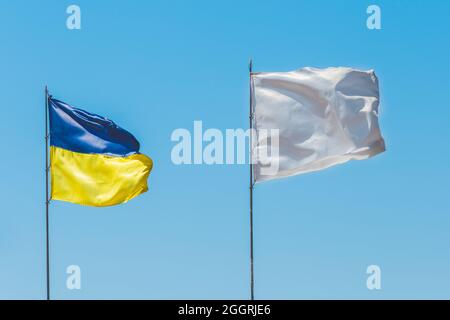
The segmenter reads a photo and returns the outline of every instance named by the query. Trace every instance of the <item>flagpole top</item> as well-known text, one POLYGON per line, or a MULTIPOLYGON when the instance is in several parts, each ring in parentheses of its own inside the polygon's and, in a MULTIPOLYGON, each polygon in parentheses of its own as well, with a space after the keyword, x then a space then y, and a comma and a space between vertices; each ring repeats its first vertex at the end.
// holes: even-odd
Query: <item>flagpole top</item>
POLYGON ((248 66, 249 67, 249 71, 251 74, 253 67, 253 62, 252 58, 250 58, 248 66))

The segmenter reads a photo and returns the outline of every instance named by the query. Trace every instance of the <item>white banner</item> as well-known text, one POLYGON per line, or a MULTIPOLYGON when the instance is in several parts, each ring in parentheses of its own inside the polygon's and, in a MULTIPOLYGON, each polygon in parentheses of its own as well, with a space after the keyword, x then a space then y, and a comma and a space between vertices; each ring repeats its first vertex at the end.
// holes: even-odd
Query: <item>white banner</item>
POLYGON ((325 69, 306 68, 290 72, 252 73, 252 103, 255 133, 252 152, 255 181, 260 182, 324 169, 354 159, 359 160, 368 158, 385 151, 385 144, 380 132, 378 121, 379 91, 377 78, 373 71, 363 71, 346 68, 329 68, 325 69))

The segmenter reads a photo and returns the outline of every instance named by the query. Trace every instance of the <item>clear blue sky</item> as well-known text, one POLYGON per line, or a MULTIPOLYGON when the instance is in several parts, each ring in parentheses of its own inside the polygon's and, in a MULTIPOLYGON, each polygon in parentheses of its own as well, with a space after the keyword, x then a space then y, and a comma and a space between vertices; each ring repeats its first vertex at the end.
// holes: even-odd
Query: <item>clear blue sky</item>
POLYGON ((206 128, 247 128, 248 118, 248 59, 253 56, 255 71, 286 71, 304 67, 349 66, 376 70, 380 80, 382 100, 380 121, 388 152, 367 161, 352 162, 320 172, 258 185, 255 190, 255 254, 256 298, 267 299, 342 298, 450 298, 450 235, 449 170, 450 106, 448 95, 450 85, 449 2, 445 1, 169 1, 19 1, 0 2, 0 100, 3 120, 0 129, 3 143, 0 160, 0 298, 45 299, 44 84, 48 84, 54 97, 105 116, 134 133, 141 143, 142 151, 155 159, 148 193, 122 206, 98 209, 57 202, 51 203, 51 255, 52 297, 62 299, 126 298, 131 299, 243 299, 249 298, 249 267, 248 166, 173 166, 170 157, 172 131, 177 128, 192 128, 194 120, 201 120, 206 128), (67 265, 78 264, 82 271, 82 291, 68 291, 65 286, 67 265), (74 3, 82 8, 82 31, 70 31, 65 27, 67 6, 74 3), (366 268, 373 263, 382 268, 382 291, 369 291, 366 287, 366 268), (366 29, 366 7, 374 3, 382 7, 382 31, 366 29))

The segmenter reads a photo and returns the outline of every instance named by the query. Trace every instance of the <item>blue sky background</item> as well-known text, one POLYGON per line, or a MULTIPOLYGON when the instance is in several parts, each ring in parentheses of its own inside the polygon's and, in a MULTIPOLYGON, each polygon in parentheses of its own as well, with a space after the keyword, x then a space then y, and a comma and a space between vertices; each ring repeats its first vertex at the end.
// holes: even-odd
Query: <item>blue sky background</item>
POLYGON ((450 298, 450 236, 449 169, 450 107, 448 97, 450 84, 449 1, 425 1, 161 1, 2 1, 0 7, 0 97, 2 114, 0 172, 0 298, 45 299, 44 84, 48 84, 54 97, 110 118, 133 133, 141 142, 142 150, 156 162, 150 180, 150 191, 125 205, 99 209, 58 202, 51 203, 51 255, 52 297, 62 299, 247 299, 249 295, 249 261, 248 166, 175 166, 170 162, 171 134, 175 128, 193 128, 193 120, 202 120, 205 128, 248 128, 248 58, 253 57, 255 71, 287 71, 303 67, 351 66, 365 69, 374 68, 380 80, 382 99, 380 120, 388 151, 370 160, 349 163, 320 172, 258 185, 255 190, 255 253, 256 299, 356 298, 360 299, 425 298, 450 298), (78 264, 82 271, 82 291, 71 291, 65 288, 67 265, 78 264), (66 28, 66 7, 74 3, 82 8, 82 31, 71 31, 66 28), (366 287, 366 268, 373 263, 382 268, 382 291, 369 291, 366 287), (382 31, 366 29, 366 7, 374 3, 382 7, 382 31))

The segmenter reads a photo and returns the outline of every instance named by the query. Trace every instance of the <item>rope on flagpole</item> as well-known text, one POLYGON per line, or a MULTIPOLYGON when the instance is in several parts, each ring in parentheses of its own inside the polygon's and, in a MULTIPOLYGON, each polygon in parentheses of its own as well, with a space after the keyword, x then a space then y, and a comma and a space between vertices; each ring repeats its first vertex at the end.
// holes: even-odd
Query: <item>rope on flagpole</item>
POLYGON ((49 98, 50 98, 47 86, 45 86, 45 166, 46 188, 46 202, 45 200, 46 206, 46 294, 47 300, 50 300, 50 270, 49 263, 50 259, 49 248, 49 205, 50 201, 49 194, 49 177, 48 179, 49 172, 48 147, 49 143, 48 120, 48 108, 49 98))
POLYGON ((252 98, 252 75, 253 63, 251 58, 249 64, 249 120, 250 134, 249 139, 250 145, 249 149, 250 153, 249 159, 250 159, 250 182, 249 186, 250 192, 250 282, 251 296, 251 300, 254 300, 254 263, 253 240, 253 189, 254 185, 253 180, 253 161, 252 157, 253 149, 253 143, 252 139, 253 133, 253 121, 252 98))

